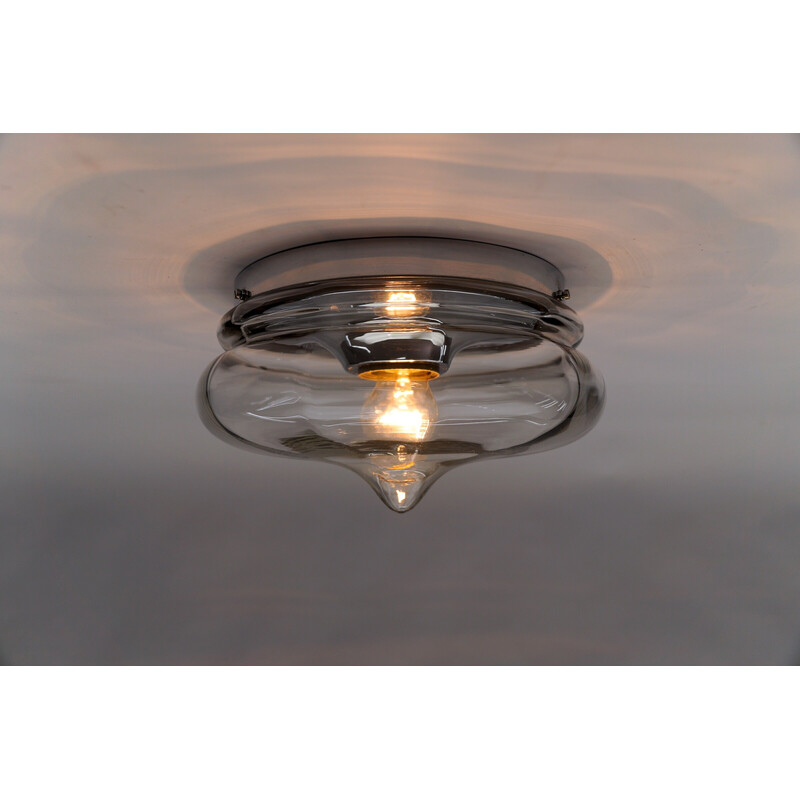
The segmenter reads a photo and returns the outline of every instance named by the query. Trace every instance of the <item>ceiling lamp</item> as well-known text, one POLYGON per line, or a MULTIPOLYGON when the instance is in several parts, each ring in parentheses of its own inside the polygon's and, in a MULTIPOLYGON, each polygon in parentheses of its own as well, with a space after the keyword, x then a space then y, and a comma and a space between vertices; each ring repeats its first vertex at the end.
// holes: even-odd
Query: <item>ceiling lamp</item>
POLYGON ((327 461, 344 466, 363 476, 390 509, 401 512, 411 509, 436 479, 452 467, 480 459, 528 454, 566 445, 591 429, 600 414, 604 397, 603 380, 576 348, 584 330, 576 314, 562 302, 569 297, 558 268, 534 255, 506 247, 452 239, 403 237, 346 240, 309 245, 267 256, 244 269, 236 278, 235 295, 240 302, 222 318, 217 337, 226 351, 210 365, 200 382, 199 401, 204 424, 226 441, 270 454, 327 461))

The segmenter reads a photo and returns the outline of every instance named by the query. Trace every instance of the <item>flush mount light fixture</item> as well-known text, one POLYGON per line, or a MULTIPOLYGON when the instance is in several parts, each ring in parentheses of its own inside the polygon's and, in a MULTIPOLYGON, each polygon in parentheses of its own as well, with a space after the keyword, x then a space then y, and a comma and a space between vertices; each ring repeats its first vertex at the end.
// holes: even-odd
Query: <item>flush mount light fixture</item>
POLYGON ((228 442, 273 454, 339 463, 363 476, 390 509, 402 512, 413 507, 437 478, 454 466, 484 458, 522 455, 559 447, 577 439, 594 425, 603 406, 603 379, 576 349, 584 330, 576 314, 562 302, 569 298, 561 272, 549 262, 513 248, 454 239, 404 237, 345 240, 308 245, 268 256, 248 266, 237 277, 233 293, 240 302, 223 317, 217 336, 226 351, 209 366, 199 384, 199 406, 207 428, 228 442))

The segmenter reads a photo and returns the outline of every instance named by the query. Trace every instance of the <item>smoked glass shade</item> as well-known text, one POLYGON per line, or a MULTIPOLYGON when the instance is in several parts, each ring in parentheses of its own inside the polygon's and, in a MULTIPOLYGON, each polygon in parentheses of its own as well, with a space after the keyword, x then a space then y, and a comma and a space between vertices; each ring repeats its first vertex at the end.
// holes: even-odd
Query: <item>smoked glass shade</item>
POLYGON ((412 509, 436 479, 454 466, 478 459, 523 455, 568 444, 592 428, 603 404, 603 381, 576 348, 583 329, 573 310, 544 293, 490 281, 422 276, 333 279, 264 292, 244 300, 223 318, 218 337, 226 350, 205 372, 199 390, 201 413, 208 428, 228 441, 271 454, 333 462, 360 474, 393 511, 412 509))

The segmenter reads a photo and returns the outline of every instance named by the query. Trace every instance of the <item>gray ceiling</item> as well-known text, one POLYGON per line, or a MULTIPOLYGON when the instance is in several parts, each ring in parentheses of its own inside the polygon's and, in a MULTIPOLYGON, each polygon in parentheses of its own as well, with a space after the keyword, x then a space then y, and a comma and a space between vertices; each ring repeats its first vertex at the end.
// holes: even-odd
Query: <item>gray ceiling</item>
POLYGON ((3 479, 0 506, 0 658, 10 663, 791 663, 800 655, 800 369, 800 141, 790 136, 502 136, 498 135, 20 136, 0 139, 0 258, 2 263, 0 421, 3 479), (439 481, 415 511, 391 514, 356 476, 331 466, 262 456, 230 448, 205 431, 194 409, 194 385, 219 348, 214 335, 237 269, 258 257, 292 245, 364 233, 450 234, 522 247, 561 265, 587 330, 582 349, 606 377, 606 413, 589 436, 559 451, 457 468, 439 481))

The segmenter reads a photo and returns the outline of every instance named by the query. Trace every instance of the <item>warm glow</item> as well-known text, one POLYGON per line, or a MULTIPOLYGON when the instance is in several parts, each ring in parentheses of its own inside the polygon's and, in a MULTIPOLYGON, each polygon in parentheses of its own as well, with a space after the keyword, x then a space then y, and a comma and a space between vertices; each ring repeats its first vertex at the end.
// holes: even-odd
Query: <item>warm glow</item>
POLYGON ((362 376, 375 381, 375 386, 363 408, 362 418, 372 437, 404 442, 420 442, 426 438, 437 416, 437 407, 428 381, 437 374, 427 370, 401 369, 383 369, 362 376))
POLYGON ((389 469, 396 470, 406 470, 412 468, 416 465, 414 452, 409 452, 406 447, 407 446, 401 444, 396 449, 394 455, 393 463, 389 466, 389 469))
POLYGON ((389 291, 384 306, 384 313, 390 317, 406 317, 417 316, 425 312, 427 308, 422 299, 418 297, 416 292, 407 290, 389 291))
POLYGON ((391 433, 394 438, 403 439, 409 438, 416 441, 424 439, 430 424, 430 417, 426 409, 422 408, 414 394, 418 394, 418 388, 412 385, 410 378, 403 376, 397 378, 391 393, 391 399, 390 404, 379 412, 376 424, 385 431, 391 433))
POLYGON ((417 299, 415 292, 390 292, 388 299, 389 304, 416 304, 417 299))

